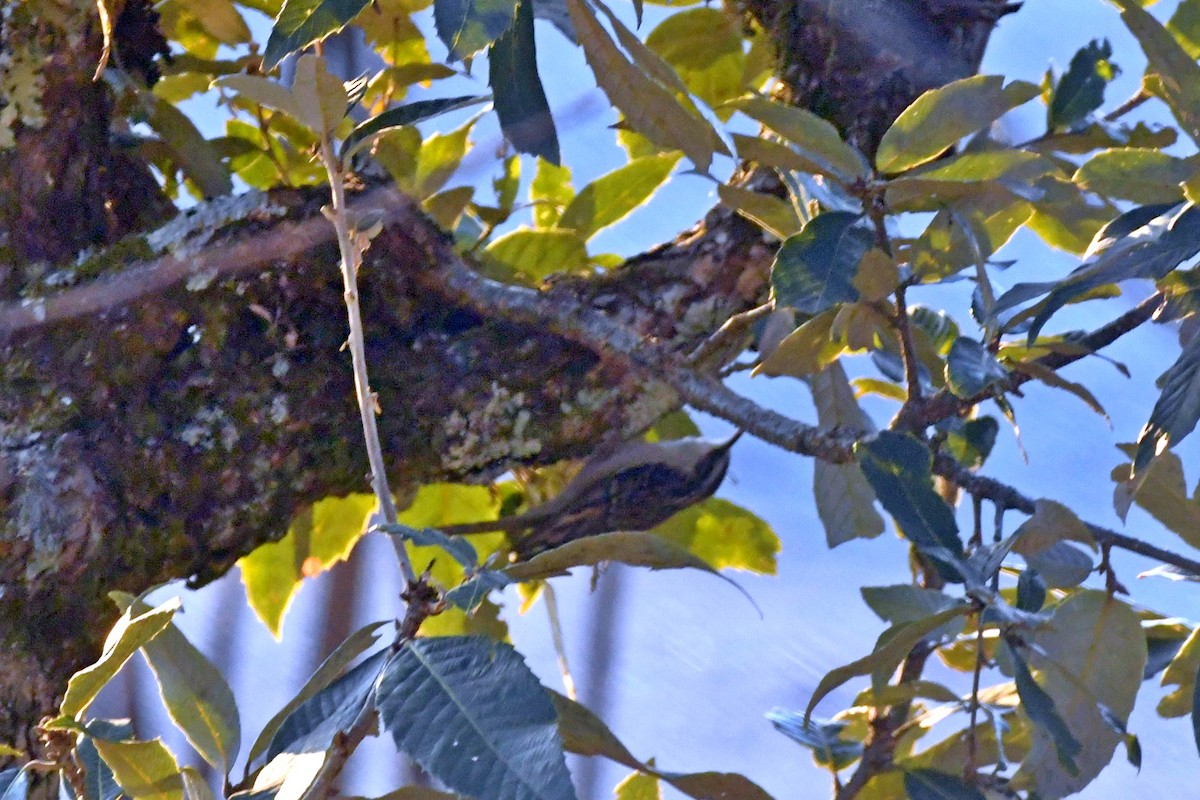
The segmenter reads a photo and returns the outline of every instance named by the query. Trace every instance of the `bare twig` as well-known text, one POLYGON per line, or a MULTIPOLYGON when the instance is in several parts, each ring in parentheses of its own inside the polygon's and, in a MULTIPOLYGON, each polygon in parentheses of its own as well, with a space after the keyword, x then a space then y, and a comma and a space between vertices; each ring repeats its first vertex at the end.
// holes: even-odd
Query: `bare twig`
POLYGON ((736 338, 744 335, 754 322, 774 310, 774 304, 769 302, 730 317, 719 329, 697 347, 687 358, 688 363, 704 368, 708 360, 722 351, 736 338))
MULTIPOLYGON (((371 472, 371 483, 384 521, 391 525, 398 524, 398 514, 388 481, 376 419, 376 401, 369 384, 362 319, 357 286, 357 274, 364 244, 354 240, 356 233, 351 230, 345 196, 344 175, 340 161, 334 153, 328 134, 322 136, 320 155, 329 177, 332 197, 332 206, 328 216, 335 229, 339 249, 349 327, 348 347, 351 353, 357 398, 371 472)), ((418 581, 407 552, 405 542, 401 537, 391 536, 391 540, 406 584, 411 586, 418 581)))

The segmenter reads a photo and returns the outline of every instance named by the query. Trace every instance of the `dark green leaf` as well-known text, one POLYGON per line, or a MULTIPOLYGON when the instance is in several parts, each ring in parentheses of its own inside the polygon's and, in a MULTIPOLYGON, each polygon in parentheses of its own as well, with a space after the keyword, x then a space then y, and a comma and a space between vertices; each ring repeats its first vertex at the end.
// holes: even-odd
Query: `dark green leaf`
POLYGON ((533 0, 520 0, 512 27, 491 46, 489 53, 489 83, 493 92, 495 107, 504 135, 517 151, 541 157, 556 165, 561 161, 555 126, 537 68, 534 33, 533 0))
POLYGON ((917 644, 957 617, 965 616, 971 607, 963 602, 920 620, 895 626, 889 630, 891 635, 881 636, 874 651, 866 656, 829 672, 823 677, 814 691, 804 715, 808 719, 813 709, 828 694, 852 678, 859 676, 889 673, 896 668, 917 644))
POLYGON ((448 602, 466 611, 471 612, 482 602, 492 590, 503 588, 512 582, 510 578, 502 573, 492 570, 483 570, 469 580, 447 592, 444 599, 448 602))
POLYGON ((434 19, 438 35, 449 51, 450 61, 467 59, 497 40, 509 30, 515 19, 517 12, 518 0, 434 0, 434 19))
POLYGON ((896 624, 916 621, 958 605, 960 601, 940 591, 906 584, 899 584, 887 586, 867 586, 860 589, 863 599, 871 610, 884 621, 896 624))
POLYGON ((461 96, 455 97, 418 101, 393 108, 367 120, 356 127, 343 142, 341 149, 341 158, 346 159, 351 157, 363 147, 368 146, 378 136, 391 130, 425 120, 447 112, 487 101, 488 96, 461 96))
POLYGON ((984 416, 965 421, 954 419, 948 420, 946 424, 939 424, 938 429, 946 432, 946 446, 952 456, 962 464, 973 469, 981 467, 991 452, 995 444, 999 429, 999 422, 993 416, 984 416))
POLYGON ((1041 610, 1045 602, 1048 587, 1035 568, 1030 567, 1022 571, 1018 579, 1017 588, 1016 606, 1019 610, 1034 613, 1041 610))
POLYGON ((814 758, 818 764, 829 765, 838 770, 856 761, 862 755, 863 747, 862 742, 841 739, 840 735, 849 723, 838 721, 829 721, 812 718, 806 719, 802 714, 777 707, 765 715, 776 729, 794 741, 814 751, 814 758))
POLYGON ((367 5, 368 0, 285 0, 269 37, 263 58, 263 71, 270 71, 286 56, 300 51, 342 29, 367 5))
POLYGON ((374 654, 301 704, 285 719, 272 739, 267 751, 268 761, 283 753, 298 754, 327 751, 339 733, 349 730, 367 705, 372 702, 376 684, 390 654, 387 649, 374 654))
POLYGON ((374 644, 380 636, 375 632, 386 622, 374 622, 359 629, 346 638, 322 663, 296 695, 265 725, 248 753, 247 762, 252 768, 259 756, 265 752, 279 728, 296 708, 334 681, 355 658, 374 644))
MULTIPOLYGON (((1117 234, 1106 229, 1097 235, 1100 247, 1104 248, 1094 260, 1077 269, 1052 289, 1034 318, 1028 334, 1028 342, 1033 343, 1044 325, 1055 312, 1070 302, 1103 285, 1136 278, 1160 279, 1180 264, 1200 252, 1200 209, 1188 204, 1175 213, 1155 217, 1148 224, 1136 229, 1145 232, 1134 240, 1123 236, 1105 247, 1106 240, 1117 234)), ((1152 208, 1143 213, 1153 213, 1152 208)))
POLYGON ((1175 445, 1193 431, 1200 416, 1200 336, 1193 336, 1184 348, 1178 360, 1164 373, 1162 393, 1156 402, 1149 419, 1139 435, 1132 473, 1134 477, 1145 470, 1155 456, 1175 445))
POLYGON ((1054 744, 1059 762, 1066 771, 1073 775, 1079 772, 1074 760, 1082 751, 1082 746, 1069 729, 1056 709, 1053 699, 1037 684, 1024 660, 1016 648, 1006 641, 1005 643, 1013 665, 1016 688, 1024 711, 1033 722, 1049 734, 1054 744))
POLYGON ((1086 121, 1090 114, 1103 105, 1105 87, 1121 71, 1108 61, 1112 54, 1111 44, 1106 40, 1093 40, 1074 55, 1066 73, 1054 88, 1048 107, 1048 128, 1052 131, 1062 129, 1071 129, 1086 121))
POLYGON ((979 394, 991 387, 1004 382, 1008 377, 1008 373, 990 352, 979 342, 965 337, 955 339, 948 353, 945 372, 947 386, 958 397, 969 398, 979 394))
POLYGON ((1024 554, 1023 557, 1027 564, 1038 572, 1049 588, 1069 588, 1079 585, 1090 575, 1094 568, 1093 560, 1089 555, 1077 547, 1064 541, 1059 541, 1037 552, 1024 554))
POLYGON ((985 800, 985 796, 976 787, 957 776, 931 769, 914 769, 904 773, 904 782, 905 790, 909 800, 985 800))
POLYGON ((737 773, 707 772, 685 774, 657 771, 653 772, 681 792, 697 800, 772 800, 771 795, 749 779, 737 773))
POLYGON ((418 546, 434 546, 442 548, 464 567, 470 569, 478 566, 478 554, 469 540, 462 536, 450 536, 435 528, 415 528, 402 524, 384 524, 377 526, 378 530, 392 535, 396 535, 418 546))
POLYGON ((484 800, 563 800, 576 797, 565 764, 556 711, 546 691, 511 646, 479 637, 443 637, 413 639, 389 662, 379 683, 377 704, 383 728, 391 733, 398 747, 416 760, 427 772, 450 788, 484 800))
POLYGON ((24 769, 16 768, 11 768, 0 772, 0 800, 25 800, 29 786, 28 774, 24 769))
MULTIPOLYGON (((101 758, 91 737, 86 735, 80 739, 76 753, 81 765, 85 771, 83 800, 116 800, 122 794, 121 789, 117 784, 110 768, 101 758)), ((130 727, 126 735, 119 738, 132 738, 132 731, 130 727)))
MULTIPOLYGON (((941 555, 956 558, 961 555, 962 547, 952 510, 933 488, 931 471, 932 457, 925 445, 909 435, 883 431, 873 440, 855 445, 861 468, 883 506, 896 520, 903 534, 919 548, 927 552, 944 551, 941 555)), ((961 580, 961 576, 945 575, 955 580, 961 580)))
POLYGON ((859 262, 873 244, 873 234, 860 224, 861 216, 848 212, 834 211, 816 216, 797 234, 787 239, 779 249, 771 269, 771 283, 777 304, 791 306, 806 314, 817 314, 838 303, 857 300, 858 292, 853 285, 859 262))
POLYGON ((1194 741, 1199 752, 1200 750, 1200 691, 1195 688, 1200 685, 1200 674, 1198 674, 1194 680, 1193 687, 1193 695, 1192 702, 1191 719, 1194 741))

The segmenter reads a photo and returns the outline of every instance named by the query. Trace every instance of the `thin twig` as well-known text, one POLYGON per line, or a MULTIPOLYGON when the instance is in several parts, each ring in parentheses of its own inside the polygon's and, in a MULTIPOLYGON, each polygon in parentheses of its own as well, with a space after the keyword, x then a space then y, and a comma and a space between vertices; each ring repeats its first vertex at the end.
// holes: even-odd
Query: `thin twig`
POLYGON ((1132 96, 1115 109, 1104 116, 1104 120, 1108 122, 1112 122, 1129 113, 1152 98, 1152 95, 1144 89, 1139 88, 1132 96))
MULTIPOLYGON (((328 215, 335 228, 341 259, 341 268, 349 326, 348 347, 351 353, 357 398, 371 472, 371 483, 384 521, 391 525, 398 524, 398 514, 388 482, 376 417, 376 399, 370 388, 366 359, 365 342, 357 285, 357 274, 363 247, 354 240, 346 207, 344 177, 340 161, 335 155, 328 135, 323 135, 320 148, 320 156, 329 176, 333 208, 328 215)), ((417 576, 408 555, 404 539, 392 535, 391 539, 406 584, 410 586, 417 582, 417 576)))
POLYGON ((967 739, 967 757, 964 772, 967 781, 972 781, 977 769, 977 732, 978 713, 980 708, 979 697, 982 670, 984 663, 984 649, 982 615, 982 610, 976 614, 977 633, 976 638, 976 655, 969 709, 969 723, 966 735, 967 739))
POLYGON ((735 337, 743 335, 750 328, 753 323, 773 310, 775 305, 769 302, 730 317, 720 328, 694 349, 687 359, 689 363, 703 368, 708 360, 728 346, 735 337))

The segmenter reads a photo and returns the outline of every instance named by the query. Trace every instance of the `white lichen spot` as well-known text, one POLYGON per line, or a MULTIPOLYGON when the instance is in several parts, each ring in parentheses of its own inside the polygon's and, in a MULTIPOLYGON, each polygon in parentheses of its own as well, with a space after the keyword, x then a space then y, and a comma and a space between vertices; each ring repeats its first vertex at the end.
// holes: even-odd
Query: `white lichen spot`
POLYGON ((281 424, 288 418, 289 410, 286 396, 282 394, 275 394, 272 398, 270 410, 270 419, 277 425, 281 424))
POLYGON ((36 321, 40 323, 45 321, 46 317, 46 309, 44 300, 37 298, 22 300, 22 306, 30 311, 36 321))
POLYGON ((215 232, 229 223, 250 218, 263 219, 285 215, 288 211, 285 207, 271 202, 268 194, 258 191, 250 191, 240 195, 216 198, 177 216, 169 222, 146 236, 147 243, 155 253, 171 252, 183 259, 204 247, 215 232))
POLYGON ((214 407, 204 407, 197 412, 190 423, 182 428, 179 434, 180 440, 191 447, 206 451, 212 451, 219 445, 227 452, 231 452, 236 445, 239 435, 236 427, 222 409, 214 407))
POLYGON ((525 406, 526 398, 523 392, 514 393, 493 381, 489 398, 482 408, 474 409, 465 414, 457 410, 451 412, 445 423, 450 445, 442 460, 444 468, 453 471, 467 472, 488 466, 507 459, 520 459, 536 455, 542 448, 541 442, 525 434, 533 416, 525 406))
POLYGON ((44 77, 39 68, 45 60, 31 49, 32 45, 0 50, 0 149, 15 147, 14 129, 17 123, 30 128, 40 128, 45 124, 46 119, 41 100, 44 89, 44 77))
POLYGON ((281 355, 277 355, 272 366, 272 375, 277 379, 281 379, 288 374, 290 367, 290 363, 287 358, 281 355))
POLYGON ((214 267, 210 267, 209 269, 198 271, 189 276, 185 284, 187 291, 201 291, 208 288, 218 275, 218 270, 214 267))

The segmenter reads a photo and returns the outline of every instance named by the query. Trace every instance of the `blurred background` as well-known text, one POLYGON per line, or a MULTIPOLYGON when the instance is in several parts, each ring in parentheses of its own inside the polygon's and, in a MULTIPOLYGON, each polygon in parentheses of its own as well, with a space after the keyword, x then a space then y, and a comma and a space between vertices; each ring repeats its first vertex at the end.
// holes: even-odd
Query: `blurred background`
MULTIPOLYGON (((594 578, 588 570, 553 581, 561 613, 567 660, 583 703, 599 714, 637 757, 672 771, 733 771, 745 774, 780 800, 829 797, 829 775, 763 717, 773 707, 802 710, 824 673, 869 652, 884 626, 861 601, 859 586, 908 582, 906 546, 892 533, 829 550, 812 501, 812 462, 746 437, 735 446, 729 479, 718 493, 766 518, 783 542, 777 577, 731 575, 754 597, 761 614, 732 587, 700 572, 646 572, 614 566, 594 578)), ((1089 520, 1182 551, 1186 546, 1135 507, 1124 528, 1112 509, 1111 469, 1125 460, 1113 445, 1135 439, 1157 396, 1153 381, 1179 354, 1174 328, 1140 329, 1105 352, 1131 369, 1132 381, 1098 358, 1067 367, 1064 376, 1087 385, 1106 408, 1112 427, 1073 396, 1030 382, 1015 405, 1027 462, 1007 425, 985 470, 1030 495, 1059 499, 1089 520)), ((247 744, 345 635, 366 622, 395 616, 401 609, 397 571, 389 543, 367 536, 348 561, 304 585, 286 618, 281 643, 249 612, 237 571, 196 593, 175 585, 159 591, 159 597, 182 593, 186 612, 176 618, 188 636, 221 668, 238 697, 247 744)), ((1102 0, 1029 0, 1020 11, 1000 21, 981 71, 1040 83, 1046 68, 1065 69, 1075 51, 1097 37, 1110 39, 1122 75, 1109 89, 1107 109, 1136 92, 1145 64, 1113 7, 1102 0)), ((581 53, 547 23, 538 21, 539 61, 564 154, 578 187, 621 164, 623 157, 610 127, 617 114, 597 88, 581 53)), ((1183 797, 1182 783, 1200 777, 1200 763, 1187 719, 1161 720, 1153 709, 1162 692, 1154 680, 1144 686, 1128 729, 1140 736, 1145 759, 1139 775, 1119 748, 1109 769, 1081 795, 1086 798, 1183 797)), ((597 238, 594 251, 633 255, 686 229, 716 203, 715 184, 706 178, 679 174, 643 209, 597 238)), ((93 710, 97 716, 133 717, 143 738, 171 731, 145 664, 134 660, 93 710)), ((547 686, 563 689, 544 602, 521 615, 511 590, 501 599, 514 644, 547 686)), ((1114 560, 1135 604, 1200 620, 1200 585, 1134 577, 1155 564, 1121 551, 1114 560)), ((355 756, 341 786, 345 794, 378 796, 412 776, 388 739, 368 741, 355 756)), ((997 257, 1017 263, 995 279, 1002 285, 1061 277, 1079 262, 1021 231, 997 257)), ((799 420, 816 421, 806 386, 797 380, 748 378, 744 372, 730 381, 736 390, 799 420)), ((478 184, 487 197, 501 141, 493 114, 481 120, 456 183, 478 184)), ((1124 297, 1077 306, 1055 317, 1055 329, 1095 327, 1149 294, 1150 286, 1127 284, 1124 297)), ((627 770, 611 764, 571 758, 581 800, 607 798, 627 770)), ((910 291, 909 302, 946 308, 970 336, 969 283, 910 291)), ((1021 142, 1044 130, 1044 107, 1035 101, 1001 121, 1001 137, 1021 142)), ((225 118, 209 95, 186 106, 208 137, 223 134, 225 118)), ((354 75, 370 67, 351 34, 330 45, 327 54, 354 75)), ((828 716, 849 705, 861 685, 854 681, 828 697, 817 710, 828 716)), ((898 408, 890 401, 866 397, 864 407, 881 428, 898 408)), ((1197 436, 1178 449, 1192 481, 1200 477, 1197 436)), ((926 744, 940 740, 964 724, 960 714, 933 731, 926 744)), ((933 664, 929 677, 964 687, 963 677, 933 664)), ((709 437, 728 434, 728 424, 696 415, 709 437)), ((166 738, 182 762, 199 763, 183 740, 166 738)), ((486 69, 477 64, 468 92, 486 92, 486 69)), ((853 357, 845 364, 852 377, 872 371, 868 360, 853 357)), ((1165 110, 1148 103, 1139 117, 1169 123, 1165 110)), ((669 10, 647 6, 646 32, 669 10)), ((270 20, 256 18, 251 25, 264 41, 270 20)), ((1151 9, 1164 20, 1176 2, 1161 2, 1151 9)), ((723 179, 734 166, 727 159, 713 171, 723 179)), ((522 167, 526 187, 535 167, 528 159, 522 167)), ((435 61, 445 51, 430 35, 435 61)), ((438 126, 453 127, 462 117, 446 117, 438 126)), ((630 6, 616 9, 633 25, 630 6)))

